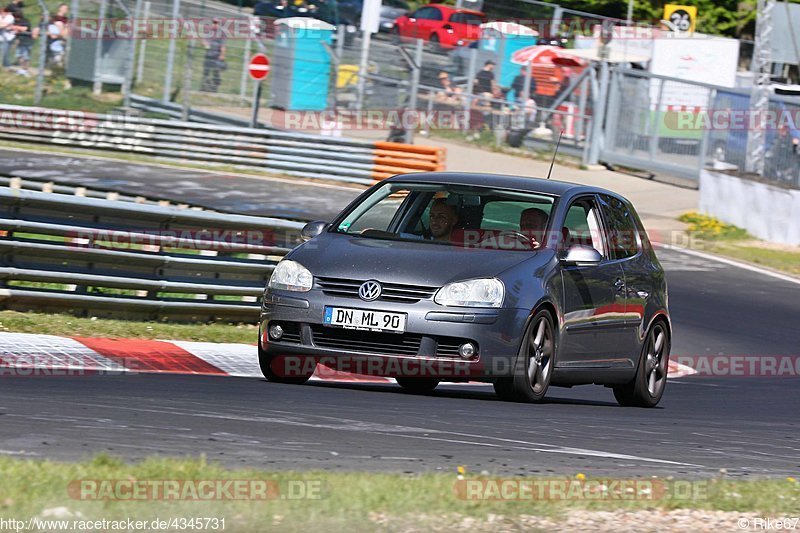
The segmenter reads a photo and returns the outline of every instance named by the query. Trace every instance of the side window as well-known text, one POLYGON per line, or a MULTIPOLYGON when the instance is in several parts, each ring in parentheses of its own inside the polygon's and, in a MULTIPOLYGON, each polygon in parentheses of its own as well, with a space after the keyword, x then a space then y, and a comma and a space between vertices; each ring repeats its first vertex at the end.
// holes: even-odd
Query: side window
POLYGON ((640 248, 639 232, 631 210, 625 203, 616 198, 605 195, 601 195, 602 208, 608 224, 608 240, 611 256, 617 259, 623 259, 636 255, 640 248))
POLYGON ((562 231, 562 235, 565 248, 577 244, 594 247, 603 257, 609 257, 600 220, 598 208, 595 201, 589 197, 574 201, 569 207, 562 231))
POLYGON ((426 7, 418 10, 415 14, 415 18, 422 20, 441 20, 442 16, 440 11, 438 9, 431 7, 426 7))

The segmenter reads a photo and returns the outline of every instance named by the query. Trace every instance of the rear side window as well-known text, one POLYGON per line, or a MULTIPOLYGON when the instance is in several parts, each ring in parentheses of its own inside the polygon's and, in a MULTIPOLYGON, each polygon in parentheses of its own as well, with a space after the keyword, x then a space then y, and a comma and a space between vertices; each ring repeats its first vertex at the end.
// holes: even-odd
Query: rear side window
POLYGON ((433 20, 442 20, 443 18, 442 14, 440 10, 434 7, 425 7, 418 10, 415 15, 416 19, 433 20))
POLYGON ((476 14, 460 12, 455 12, 450 17, 450 22, 455 23, 467 24, 470 25, 477 26, 483 23, 484 21, 482 17, 476 14))
POLYGON ((581 245, 593 247, 604 257, 610 257, 605 245, 605 240, 596 203, 592 198, 582 198, 571 204, 568 210, 562 231, 563 244, 566 249, 573 245, 581 245))
POLYGON ((639 252, 641 246, 639 232, 634 215, 627 204, 616 198, 606 195, 601 195, 601 204, 608 226, 608 239, 611 256, 616 259, 622 259, 634 256, 639 252))

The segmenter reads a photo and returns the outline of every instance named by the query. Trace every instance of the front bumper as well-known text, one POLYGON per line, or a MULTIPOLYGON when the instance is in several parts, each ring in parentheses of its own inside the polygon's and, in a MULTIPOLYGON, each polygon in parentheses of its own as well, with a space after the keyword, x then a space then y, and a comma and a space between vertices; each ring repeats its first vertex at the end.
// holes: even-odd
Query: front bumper
POLYGON ((306 293, 266 292, 261 314, 259 340, 262 350, 269 355, 312 358, 336 370, 393 377, 426 376, 449 380, 490 379, 511 374, 529 313, 526 309, 451 308, 438 305, 431 300, 422 300, 415 303, 401 303, 381 301, 366 302, 356 298, 327 296, 316 288, 306 293), (370 332, 329 327, 322 325, 325 306, 345 307, 403 313, 407 315, 405 334, 370 332), (458 356, 458 347, 467 341, 477 345, 477 354, 468 360, 458 356), (269 339, 268 329, 272 323, 279 323, 287 333, 279 340, 269 339))

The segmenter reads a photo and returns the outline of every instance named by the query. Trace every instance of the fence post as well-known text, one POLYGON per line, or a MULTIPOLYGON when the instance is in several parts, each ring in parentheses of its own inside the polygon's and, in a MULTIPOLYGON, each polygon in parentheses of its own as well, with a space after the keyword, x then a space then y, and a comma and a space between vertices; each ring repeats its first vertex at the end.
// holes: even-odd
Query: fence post
MULTIPOLYGON (((579 116, 576 122, 575 132, 576 142, 580 142, 581 138, 584 137, 585 122, 588 86, 589 79, 585 78, 581 83, 580 89, 581 93, 579 97, 579 108, 578 112, 579 116)), ((584 138, 584 144, 586 141, 584 138)))
POLYGON ((473 87, 477 71, 477 48, 469 48, 469 60, 467 78, 467 84, 465 92, 464 107, 464 116, 465 120, 464 125, 464 132, 468 131, 471 123, 471 109, 473 94, 473 87))
POLYGON ((248 71, 249 61, 251 53, 251 40, 252 39, 248 38, 245 43, 243 57, 243 64, 240 83, 240 96, 243 101, 246 97, 246 92, 248 75, 248 71))
MULTIPOLYGON (((163 103, 168 103, 170 100, 170 95, 172 88, 172 80, 176 47, 176 39, 172 38, 169 42, 164 85, 162 99, 163 103)), ((180 0, 173 0, 172 19, 173 24, 180 18, 180 0)))
MULTIPOLYGON (((141 83, 144 75, 144 66, 146 51, 147 35, 141 36, 141 41, 139 47, 139 53, 137 69, 136 80, 137 83, 141 83)), ((144 8, 143 19, 147 22, 150 12, 151 3, 149 0, 144 2, 144 8)))
POLYGON ((590 140, 591 144, 588 156, 588 163, 592 165, 598 165, 603 132, 603 125, 606 109, 606 102, 608 94, 609 76, 609 70, 607 61, 600 61, 600 68, 599 90, 593 106, 592 133, 590 140))
POLYGON ((37 74, 34 103, 38 106, 41 102, 43 94, 44 77, 44 73, 46 66, 47 36, 46 27, 50 14, 43 0, 37 0, 42 10, 42 20, 44 23, 40 29, 39 44, 39 68, 37 74))
POLYGON ((192 75, 194 41, 190 40, 187 47, 187 53, 184 66, 182 92, 182 121, 188 121, 190 117, 190 111, 192 75))
POLYGON ((98 30, 96 42, 94 67, 93 72, 93 94, 97 95, 101 93, 102 89, 102 82, 99 78, 98 74, 102 61, 102 55, 103 41, 102 36, 104 35, 105 21, 107 5, 107 0, 100 0, 99 19, 98 30))
POLYGON ((659 117, 663 97, 664 87, 666 81, 662 79, 660 82, 658 96, 652 121, 650 133, 649 156, 650 160, 654 160, 658 143, 658 127, 660 122, 659 117))
POLYGON ((357 89, 357 110, 362 110, 363 107, 366 79, 368 68, 368 62, 371 37, 371 33, 367 30, 362 30, 362 44, 359 74, 357 89))
MULTIPOLYGON (((133 79, 133 69, 136 58, 136 35, 134 35, 133 40, 130 44, 130 50, 126 61, 124 79, 123 95, 124 97, 124 107, 129 109, 133 79)), ((136 0, 134 11, 134 24, 136 24, 139 17, 140 17, 142 8, 142 0, 136 0)))
MULTIPOLYGON (((422 39, 417 39, 414 58, 414 65, 412 65, 411 82, 410 86, 409 103, 408 108, 413 117, 417 117, 417 102, 421 69, 423 57, 423 49, 424 43, 422 39)), ((414 127, 405 128, 405 142, 413 145, 414 127)))
MULTIPOLYGON (((705 165, 706 151, 707 153, 709 136, 713 128, 703 128, 701 134, 701 140, 699 148, 698 161, 698 181, 701 172, 705 165)), ((707 106, 705 112, 709 115, 713 105, 715 89, 708 89, 709 94, 707 106)))

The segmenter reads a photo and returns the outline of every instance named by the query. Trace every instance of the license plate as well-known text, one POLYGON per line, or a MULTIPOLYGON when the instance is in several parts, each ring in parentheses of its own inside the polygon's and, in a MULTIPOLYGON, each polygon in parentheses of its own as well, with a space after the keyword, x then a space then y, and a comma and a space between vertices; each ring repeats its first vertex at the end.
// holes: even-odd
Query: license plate
POLYGON ((405 332, 406 314, 369 310, 347 308, 329 307, 325 307, 323 324, 327 326, 369 331, 401 333, 405 332))

